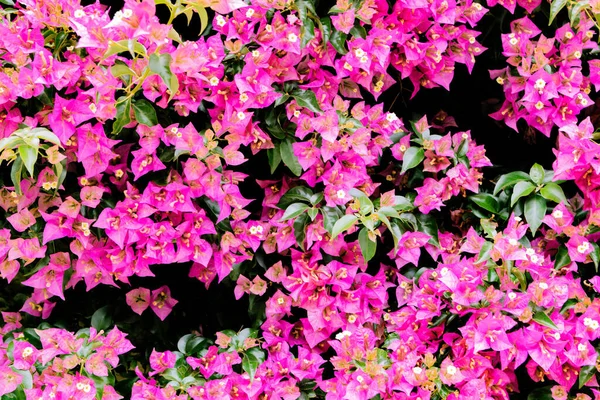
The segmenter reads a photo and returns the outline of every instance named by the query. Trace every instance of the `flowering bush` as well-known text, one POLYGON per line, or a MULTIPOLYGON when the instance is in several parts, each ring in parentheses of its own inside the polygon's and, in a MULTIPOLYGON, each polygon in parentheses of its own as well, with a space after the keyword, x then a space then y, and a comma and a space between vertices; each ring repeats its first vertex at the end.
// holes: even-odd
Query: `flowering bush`
POLYGON ((598 38, 600 6, 594 2, 488 0, 485 6, 471 0, 341 0, 327 5, 310 0, 126 0, 121 8, 63 0, 0 0, 0 167, 3 171, 0 192, 0 311, 0 398, 5 399, 377 399, 600 399, 600 246, 600 155, 597 98, 600 82, 598 38), (478 87, 484 123, 479 123, 478 110, 451 97, 455 92, 471 99, 478 87), (439 109, 457 110, 456 118, 439 109))

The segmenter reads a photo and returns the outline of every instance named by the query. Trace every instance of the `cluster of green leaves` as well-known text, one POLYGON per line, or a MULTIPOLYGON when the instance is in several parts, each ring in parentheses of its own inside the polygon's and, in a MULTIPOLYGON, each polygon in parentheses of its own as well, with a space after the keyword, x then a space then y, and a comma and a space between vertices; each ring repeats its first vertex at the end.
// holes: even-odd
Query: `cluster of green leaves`
MULTIPOLYGON (((7 160, 12 166, 10 175, 17 194, 21 195, 21 189, 20 185, 22 178, 28 175, 35 178, 35 165, 42 150, 48 159, 50 149, 62 148, 59 138, 53 133, 47 129, 38 127, 34 128, 24 126, 14 132, 8 137, 0 140, 0 160, 7 160)), ((66 177, 66 160, 52 164, 52 169, 58 178, 58 182, 54 190, 58 189, 66 177)))
POLYGON ((156 110, 151 103, 143 99, 134 99, 135 94, 141 90, 143 82, 152 75, 159 75, 169 90, 169 102, 179 90, 179 80, 171 71, 170 67, 172 60, 171 55, 167 53, 161 54, 155 53, 148 55, 146 47, 131 38, 115 42, 112 42, 104 55, 104 59, 127 51, 132 58, 140 57, 149 60, 148 64, 139 75, 122 61, 117 60, 111 68, 112 75, 122 80, 126 86, 121 90, 125 91, 125 95, 119 97, 116 104, 117 114, 113 123, 112 134, 118 134, 127 125, 131 122, 131 112, 133 108, 135 119, 140 123, 151 127, 158 124, 156 110))
POLYGON ((470 196, 470 200, 480 208, 472 208, 473 215, 483 219, 489 219, 490 215, 495 216, 502 220, 507 220, 512 212, 517 216, 524 216, 533 235, 538 230, 547 210, 547 201, 567 204, 567 200, 560 185, 561 181, 553 181, 553 171, 545 171, 539 164, 534 164, 530 170, 529 174, 521 171, 516 171, 503 175, 498 179, 494 189, 493 194, 481 193, 470 196))

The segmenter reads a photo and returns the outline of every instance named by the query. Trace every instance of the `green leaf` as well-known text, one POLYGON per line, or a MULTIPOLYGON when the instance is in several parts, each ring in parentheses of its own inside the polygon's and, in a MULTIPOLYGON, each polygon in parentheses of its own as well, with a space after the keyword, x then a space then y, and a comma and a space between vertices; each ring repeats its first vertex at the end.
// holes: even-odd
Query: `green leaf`
POLYGON ((571 263, 571 261, 567 248, 563 245, 561 245, 558 249, 557 253, 556 253, 554 265, 554 269, 559 269, 571 263))
POLYGON ((374 211, 374 207, 372 202, 364 192, 353 187, 348 193, 358 200, 360 209, 360 213, 364 215, 372 213, 374 211))
POLYGON ((328 43, 330 39, 330 37, 332 33, 332 26, 331 21, 328 17, 324 17, 320 19, 319 24, 319 28, 321 32, 324 44, 328 43))
POLYGON ((10 176, 16 192, 18 195, 22 195, 21 184, 22 173, 23 167, 23 163, 21 158, 17 158, 13 163, 11 170, 10 176))
POLYGON ((551 392, 550 386, 545 386, 547 387, 539 388, 535 389, 528 394, 527 400, 551 400, 555 399, 551 392))
POLYGON ((569 20, 574 28, 579 25, 580 17, 581 12, 589 5, 589 1, 588 0, 584 0, 576 3, 575 4, 568 7, 569 19, 569 20))
POLYGON ((595 375, 596 371, 596 366, 594 365, 585 365, 587 366, 582 366, 580 371, 578 381, 579 389, 583 388, 588 381, 595 375))
POLYGON ((281 198, 276 206, 282 209, 286 209, 290 205, 297 202, 310 202, 313 195, 314 195, 311 189, 303 186, 295 186, 287 191, 281 198))
POLYGON ((13 0, 0 0, 0 4, 1 3, 8 6, 14 6, 15 4, 13 0))
POLYGON ((302 168, 299 163, 297 158, 293 152, 292 140, 291 138, 288 138, 280 143, 280 150, 281 158, 283 162, 290 170, 295 176, 300 176, 302 172, 302 168))
POLYGON ((133 39, 126 39, 115 42, 113 41, 109 42, 109 46, 103 57, 103 58, 107 58, 111 56, 122 52, 129 51, 132 57, 135 59, 136 53, 143 56, 147 56, 147 51, 144 46, 133 39))
POLYGON ((311 196, 309 200, 312 205, 315 206, 323 201, 324 197, 324 193, 323 195, 322 191, 311 196))
POLYGON ((22 381, 20 385, 25 389, 31 389, 33 386, 33 378, 31 372, 27 370, 20 370, 13 367, 11 367, 13 371, 17 373, 23 377, 22 381))
POLYGON ((522 181, 517 183, 514 187, 513 192, 511 196, 511 207, 513 207, 516 202, 522 197, 527 196, 532 193, 535 188, 534 184, 528 181, 522 181))
POLYGON ((142 99, 133 101, 133 107, 135 115, 136 120, 140 123, 150 127, 158 124, 157 115, 155 110, 152 104, 146 100, 142 99))
POLYGON ((515 171, 517 172, 512 172, 501 176, 495 186, 493 193, 496 196, 500 191, 513 186, 518 182, 522 181, 526 181, 530 179, 528 174, 520 171, 515 171))
POLYGON ((122 130, 124 126, 128 125, 131 121, 131 98, 120 97, 117 101, 116 111, 117 111, 116 117, 113 124, 112 134, 118 134, 122 130))
POLYGON ((296 89, 291 93, 292 97, 296 100, 297 104, 303 107, 307 108, 311 111, 317 113, 322 113, 322 111, 317 100, 314 92, 310 89, 306 90, 296 89))
POLYGON ((546 327, 553 329, 558 330, 558 328, 545 312, 541 311, 534 314, 533 319, 535 321, 539 324, 546 327))
POLYGON ((598 273, 598 269, 600 260, 600 248, 598 244, 596 243, 590 243, 592 247, 592 252, 590 253, 590 257, 592 260, 594 264, 596 273, 598 273))
POLYGON ((363 227, 359 233, 359 243, 363 257, 367 263, 374 256, 376 251, 377 243, 371 240, 368 234, 369 232, 367 228, 363 227))
POLYGON ((536 185, 540 185, 543 181, 545 176, 545 172, 542 166, 536 163, 531 167, 529 175, 531 179, 536 185))
POLYGON ((568 1, 569 0, 552 0, 550 8, 549 24, 547 25, 551 25, 553 21, 556 17, 559 12, 564 8, 568 1))
POLYGON ((364 39, 366 38, 367 34, 365 28, 360 25, 355 25, 350 31, 349 33, 354 37, 358 37, 364 39))
POLYGON ((532 233, 534 235, 541 224, 546 212, 546 200, 539 195, 535 195, 527 199, 524 206, 524 215, 527 222, 532 233))
MULTIPOLYGON (((438 235, 438 227, 437 222, 435 217, 430 214, 419 214, 417 218, 418 219, 419 231, 427 234, 432 237, 428 242, 435 245, 435 246, 439 246, 438 235)), ((407 214, 403 214, 404 217, 407 214)))
POLYGON ((91 321, 91 326, 92 326, 99 331, 101 330, 105 330, 111 326, 113 322, 110 310, 111 311, 109 306, 105 306, 95 311, 92 316, 91 321))
POLYGON ((280 220, 280 222, 295 218, 297 216, 305 212, 309 207, 310 206, 304 203, 294 203, 287 207, 286 212, 285 210, 284 214, 280 220))
POLYGON ((260 356, 262 352, 256 348, 252 348, 247 351, 244 355, 242 361, 242 367, 245 372, 247 372, 250 378, 250 381, 253 381, 256 371, 258 367, 264 360, 264 355, 260 356))
POLYGON ((567 200, 563 191, 561 187, 557 183, 550 182, 541 188, 540 192, 541 196, 545 198, 546 200, 550 200, 554 202, 559 203, 563 202, 563 204, 567 204, 567 200))
POLYGON ((325 206, 320 209, 323 219, 323 225, 326 230, 330 233, 332 233, 334 225, 343 215, 342 211, 337 207, 333 207, 325 206))
POLYGON ((313 222, 318 214, 319 210, 315 208, 309 208, 307 212, 312 222, 313 222))
POLYGON ((572 299, 568 299, 563 305, 560 310, 561 315, 562 314, 566 311, 570 309, 575 307, 575 305, 579 303, 579 300, 575 298, 570 298, 572 299))
POLYGON ((485 243, 483 244, 478 256, 476 263, 480 263, 481 262, 486 261, 490 258, 491 250, 492 252, 494 246, 492 242, 485 241, 485 243))
POLYGON ((348 51, 345 46, 345 45, 347 38, 347 34, 343 33, 343 32, 338 30, 334 30, 329 39, 329 41, 337 52, 340 54, 345 55, 348 51))
POLYGON ((188 353, 186 352, 187 342, 195 335, 191 334, 187 334, 183 336, 178 340, 177 347, 180 352, 187 355, 188 353))
POLYGON ((34 177, 34 167, 37 160, 38 154, 37 149, 27 145, 21 145, 18 150, 23 163, 30 176, 34 177))
POLYGON ((273 174, 281 162, 281 156, 280 152, 279 145, 275 145, 277 146, 274 148, 267 149, 267 155, 270 168, 270 173, 273 174))
POLYGON ((45 128, 35 128, 30 131, 30 135, 42 140, 47 141, 54 144, 60 146, 58 147, 62 147, 60 140, 54 133, 49 130, 45 128))
POLYGON ((296 219, 293 224, 294 230, 294 235, 296 239, 296 243, 303 249, 304 247, 304 243, 306 235, 306 227, 309 222, 309 217, 307 213, 299 215, 296 219))
POLYGON ((469 199, 482 208, 493 213, 497 213, 499 209, 499 206, 497 198, 487 193, 481 193, 470 196, 469 195, 469 199))
POLYGON ((301 48, 305 48, 308 43, 311 40, 315 37, 315 26, 313 21, 309 18, 308 18, 304 20, 300 31, 301 39, 301 48))
POLYGON ((423 161, 424 157, 424 152, 423 148, 413 146, 408 148, 404 154, 403 158, 403 162, 402 166, 401 173, 405 173, 406 171, 415 167, 423 161))
POLYGON ((125 76, 132 76, 135 74, 133 70, 131 70, 128 66, 123 63, 115 63, 111 68, 111 74, 116 78, 124 77, 125 76))
POLYGON ((349 229, 358 219, 358 217, 352 214, 348 214, 350 215, 345 215, 337 221, 335 223, 332 230, 332 240, 336 237, 341 233, 349 229))
POLYGON ((150 70, 160 76, 170 92, 169 101, 176 95, 179 89, 179 82, 177 78, 171 71, 170 67, 172 60, 171 55, 167 53, 159 55, 155 54, 150 54, 149 65, 150 70))

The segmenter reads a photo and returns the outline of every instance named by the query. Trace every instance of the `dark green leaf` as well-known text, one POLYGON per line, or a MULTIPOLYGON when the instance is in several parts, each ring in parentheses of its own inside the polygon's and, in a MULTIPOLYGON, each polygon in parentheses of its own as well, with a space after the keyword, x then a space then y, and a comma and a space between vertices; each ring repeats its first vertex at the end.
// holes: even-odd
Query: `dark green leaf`
POLYGON ((287 191, 281 198, 276 206, 282 209, 286 209, 290 205, 294 203, 301 202, 310 202, 313 195, 312 190, 306 187, 302 186, 295 186, 287 191))
POLYGON ((552 0, 550 8, 549 24, 547 25, 551 25, 553 21, 556 17, 559 12, 564 8, 568 1, 566 0, 552 0))
POLYGON ((277 146, 274 148, 267 149, 267 155, 271 174, 273 174, 281 162, 281 156, 280 152, 279 145, 275 145, 277 146))
POLYGON ((310 89, 306 90, 296 89, 291 94, 292 96, 300 106, 307 108, 311 111, 317 113, 322 113, 322 111, 317 100, 314 92, 310 89))
POLYGON ((531 167, 529 175, 530 176, 532 181, 537 185, 541 184, 544 180, 545 174, 544 168, 540 165, 536 163, 531 167))
POLYGON ((170 66, 172 61, 171 54, 165 53, 160 55, 154 54, 150 54, 149 65, 150 70, 160 76, 170 92, 169 100, 171 100, 177 93, 179 89, 179 82, 177 78, 171 71, 170 66))
POLYGON ((567 204, 567 200, 561 187, 557 183, 550 182, 541 188, 540 192, 541 196, 548 200, 550 200, 554 202, 559 203, 567 204))
POLYGON ((335 223, 332 230, 332 240, 336 237, 341 233, 349 229, 358 219, 358 217, 352 214, 348 214, 350 215, 345 215, 337 221, 335 223))
POLYGON ((109 306, 105 306, 95 311, 92 316, 91 321, 91 326, 92 326, 99 331, 101 330, 105 330, 111 326, 113 321, 112 322, 111 310, 109 306))
POLYGON ((307 213, 299 215, 296 219, 293 224, 294 228, 294 233, 296 240, 296 242, 303 250, 304 246, 304 242, 306 235, 306 227, 308 224, 310 219, 307 213))
POLYGON ((588 381, 595 375, 596 371, 596 366, 594 365, 585 365, 587 366, 582 366, 580 371, 579 374, 578 383, 579 389, 583 388, 588 381))
POLYGON ((487 193, 481 193, 472 195, 468 198, 479 206, 484 209, 493 213, 497 213, 499 209, 499 206, 497 198, 487 193))
POLYGON ((297 158, 293 152, 292 139, 288 138, 280 143, 280 150, 281 158, 283 162, 290 170, 295 176, 300 176, 302 172, 302 168, 299 163, 297 158))
POLYGON ((520 171, 515 171, 517 172, 512 172, 501 176, 495 186, 493 193, 496 196, 500 191, 513 186, 518 182, 523 181, 527 181, 530 179, 528 174, 520 171))
POLYGON ((305 48, 308 43, 311 40, 315 37, 315 26, 313 21, 309 18, 305 19, 303 22, 300 33, 301 37, 301 48, 305 48))
POLYGON ((546 327, 553 329, 558 330, 558 328, 545 312, 540 311, 534 314, 533 319, 535 321, 539 324, 546 327))
POLYGON ((320 28, 323 40, 324 45, 328 42, 329 42, 332 31, 332 26, 331 21, 328 17, 324 17, 320 19, 320 28))
POLYGON ((310 206, 304 203, 294 203, 287 207, 287 208, 284 213, 284 214, 280 220, 281 221, 285 221, 289 219, 292 219, 301 214, 305 212, 309 207, 310 206))
POLYGON ((402 166, 401 173, 404 173, 409 170, 419 165, 424 158, 424 152, 423 148, 413 146, 408 148, 404 154, 403 158, 403 162, 402 166))
POLYGON ((333 207, 325 206, 321 208, 321 213, 323 216, 323 225, 326 230, 330 233, 332 232, 334 225, 343 215, 342 211, 340 211, 338 207, 333 207))
POLYGON ((524 206, 524 215, 527 222, 532 233, 534 235, 541 224, 546 212, 546 201, 542 196, 536 195, 527 199, 524 206))
POLYGON ((365 29, 365 28, 360 25, 355 25, 350 31, 349 33, 354 37, 358 37, 364 39, 366 38, 367 33, 365 29))
POLYGON ((345 46, 345 45, 347 38, 347 34, 343 33, 343 32, 338 30, 334 30, 330 37, 329 41, 337 52, 340 54, 345 55, 348 51, 345 46))
POLYGON ((131 121, 131 98, 120 97, 117 101, 116 109, 117 113, 113 125, 112 134, 118 134, 122 130, 124 126, 128 125, 131 121))
POLYGON ((594 264, 596 273, 598 273, 598 269, 600 260, 600 248, 598 244, 596 243, 591 243, 592 248, 592 252, 590 253, 590 257, 592 260, 594 264))
POLYGON ((152 104, 146 100, 140 99, 133 101, 133 107, 135 115, 136 120, 141 124, 148 126, 154 126, 158 124, 156 112, 152 104))
POLYGON ((545 386, 547 387, 539 388, 535 389, 530 392, 527 398, 527 400, 551 400, 555 399, 551 392, 550 386, 545 386))
POLYGON ((571 261, 567 248, 563 245, 561 245, 558 249, 556 256, 555 255, 554 269, 559 269, 571 263, 571 261))
POLYGON ((427 234, 432 237, 428 242, 435 245, 435 246, 439 246, 438 235, 438 226, 435 217, 430 214, 419 214, 417 218, 419 223, 419 231, 427 234))
POLYGON ((528 196, 535 189, 535 185, 528 181, 521 181, 516 183, 514 187, 513 192, 511 198, 511 207, 513 207, 516 202, 522 197, 528 196))
POLYGON ((376 251, 377 243, 371 240, 368 235, 369 231, 364 227, 359 231, 359 243, 363 257, 367 263, 374 256, 376 251))
POLYGON ((316 217, 318 214, 319 210, 315 208, 309 208, 307 212, 312 221, 314 221, 316 217))

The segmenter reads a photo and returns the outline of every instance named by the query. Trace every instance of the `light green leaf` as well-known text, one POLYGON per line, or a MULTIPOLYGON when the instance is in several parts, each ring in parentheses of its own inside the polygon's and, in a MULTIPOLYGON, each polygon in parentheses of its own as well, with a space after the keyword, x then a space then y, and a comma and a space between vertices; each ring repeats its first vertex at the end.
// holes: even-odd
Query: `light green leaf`
POLYGON ((34 177, 34 167, 37 160, 38 154, 38 150, 30 146, 25 145, 21 145, 18 150, 23 163, 30 176, 34 177))
POLYGON ((23 163, 21 158, 17 158, 13 163, 10 176, 16 192, 18 195, 22 195, 21 185, 21 181, 23 170, 23 163))
POLYGON ((150 127, 158 124, 157 116, 156 111, 151 103, 143 99, 133 100, 133 107, 136 119, 139 123, 150 127))
POLYGON ((569 0, 552 0, 550 8, 550 12, 549 21, 548 25, 551 25, 553 21, 556 17, 559 12, 564 8, 568 1, 569 0))
POLYGON ((486 261, 490 258, 491 252, 493 249, 493 243, 489 242, 490 241, 485 241, 479 253, 476 263, 480 263, 481 262, 486 261))
POLYGON ((374 256, 376 251, 377 243, 369 239, 368 232, 369 232, 364 226, 359 233, 359 243, 363 257, 367 263, 374 256))
POLYGON ((171 54, 165 53, 160 55, 154 54, 150 54, 149 65, 150 70, 160 76, 170 92, 169 101, 176 95, 179 89, 179 82, 176 76, 171 71, 170 67, 172 60, 171 54))
POLYGON ((561 187, 557 184, 551 181, 541 188, 540 192, 541 196, 545 198, 546 200, 550 200, 554 202, 559 203, 567 204, 567 200, 565 195, 561 187))
POLYGON ((309 18, 308 18, 303 21, 303 22, 300 33, 301 35, 301 48, 304 48, 315 36, 315 26, 313 21, 309 18))
POLYGON ((424 158, 424 152, 423 148, 413 146, 408 148, 404 154, 403 158, 403 162, 402 166, 401 173, 404 173, 409 170, 419 165, 424 158))
POLYGON ((532 233, 534 235, 541 224, 546 212, 546 200, 539 195, 535 195, 527 199, 524 206, 524 215, 527 222, 532 233))
POLYGON ((528 196, 535 189, 535 185, 528 181, 521 181, 516 183, 514 187, 513 192, 511 198, 511 207, 513 207, 516 202, 522 197, 528 196))
POLYGON ((519 171, 515 171, 501 176, 495 186, 493 193, 496 196, 500 191, 513 186, 518 182, 523 181, 528 181, 530 178, 528 174, 524 172, 519 171))
POLYGON ((351 214, 349 215, 345 215, 337 221, 335 223, 332 230, 332 240, 336 237, 341 233, 347 230, 358 220, 357 216, 351 214))
POLYGON ((295 218, 297 216, 305 212, 309 207, 307 204, 303 203, 294 203, 287 207, 286 212, 285 210, 284 214, 280 220, 280 222, 295 218))
POLYGON ((364 192, 353 187, 349 192, 349 194, 359 201, 360 213, 364 215, 372 213, 374 211, 374 207, 372 202, 364 192))
POLYGON ((534 314, 533 319, 535 321, 539 324, 546 327, 553 329, 558 330, 558 328, 545 312, 540 311, 534 314))
POLYGON ((541 184, 544 180, 545 174, 544 168, 540 165, 536 163, 531 167, 529 175, 530 176, 532 181, 537 185, 541 184))

